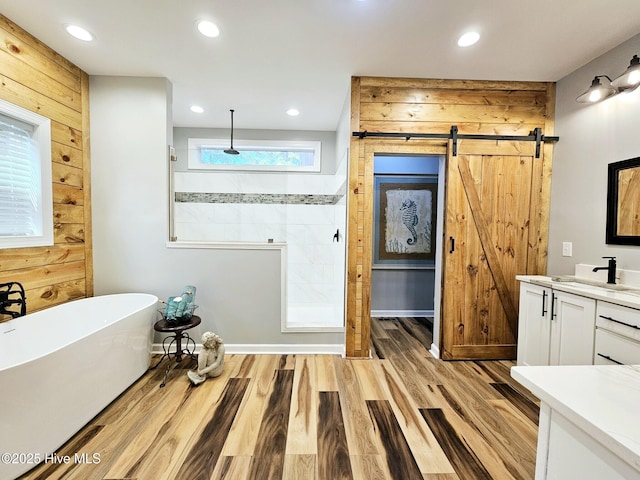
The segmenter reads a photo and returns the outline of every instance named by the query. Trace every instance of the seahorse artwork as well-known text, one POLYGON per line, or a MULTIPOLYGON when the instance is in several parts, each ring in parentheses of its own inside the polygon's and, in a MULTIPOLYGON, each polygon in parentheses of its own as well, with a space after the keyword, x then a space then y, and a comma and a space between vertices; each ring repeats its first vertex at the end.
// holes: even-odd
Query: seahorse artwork
POLYGON ((402 212, 402 222, 410 232, 412 236, 412 238, 407 239, 406 243, 409 245, 414 245, 417 240, 417 233, 415 228, 418 223, 417 208, 416 203, 410 199, 405 199, 400 209, 402 212))

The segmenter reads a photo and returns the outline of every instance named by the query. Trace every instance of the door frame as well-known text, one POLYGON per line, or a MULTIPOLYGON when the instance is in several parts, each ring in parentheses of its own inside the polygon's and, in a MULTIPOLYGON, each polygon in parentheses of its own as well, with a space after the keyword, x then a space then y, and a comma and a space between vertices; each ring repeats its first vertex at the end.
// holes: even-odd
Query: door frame
MULTIPOLYGON (((438 155, 447 157, 447 142, 439 140, 413 140, 409 143, 405 140, 373 138, 351 139, 349 168, 347 247, 347 267, 345 352, 347 357, 371 357, 370 344, 371 280, 373 249, 373 223, 374 189, 373 160, 375 154, 404 155, 438 155)), ((441 261, 441 237, 437 236, 436 257, 441 261)), ((438 271, 436 271, 436 285, 442 285, 442 277, 438 278, 438 271)), ((436 336, 435 327, 436 320, 434 311, 434 342, 440 335, 436 336)), ((442 182, 442 191, 446 191, 446 177, 442 182)), ((433 304, 439 311, 439 298, 433 304)))

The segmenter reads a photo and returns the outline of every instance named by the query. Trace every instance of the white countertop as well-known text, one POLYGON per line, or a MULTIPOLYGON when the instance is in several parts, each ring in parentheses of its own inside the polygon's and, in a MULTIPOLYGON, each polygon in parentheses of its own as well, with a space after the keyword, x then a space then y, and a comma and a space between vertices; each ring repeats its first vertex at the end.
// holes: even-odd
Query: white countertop
POLYGON ((596 366, 517 366, 511 368, 511 376, 529 390, 552 409, 558 412, 612 452, 640 472, 640 365, 628 366, 617 366, 600 365, 596 366))
POLYGON ((571 282, 559 281, 553 281, 551 276, 531 275, 517 275, 517 280, 539 285, 552 288, 556 290, 596 299, 636 309, 640 309, 640 287, 629 287, 633 289, 628 291, 622 290, 611 290, 604 287, 599 287, 591 285, 572 285, 571 282))

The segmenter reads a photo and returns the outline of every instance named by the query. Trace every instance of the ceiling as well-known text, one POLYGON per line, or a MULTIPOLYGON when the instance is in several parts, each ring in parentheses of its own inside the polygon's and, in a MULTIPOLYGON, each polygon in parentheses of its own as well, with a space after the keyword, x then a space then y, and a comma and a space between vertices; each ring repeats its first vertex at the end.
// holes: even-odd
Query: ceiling
POLYGON ((148 76, 169 78, 173 86, 173 114, 175 126, 228 128, 230 108, 235 108, 234 126, 239 129, 335 130, 348 93, 351 76, 367 76, 509 80, 556 81, 640 32, 640 0, 617 0, 611 3, 595 0, 284 0, 0 0, 0 12, 91 75, 148 76), (85 43, 70 37, 64 29, 65 24, 79 24, 95 35, 95 42, 85 43), (206 38, 196 31, 197 19, 212 19, 222 31, 218 38, 206 38), (456 46, 458 36, 473 28, 481 34, 480 42, 466 49, 456 46), (198 115, 188 108, 196 103, 206 110, 198 115), (301 114, 291 118, 284 112, 294 106, 301 114))

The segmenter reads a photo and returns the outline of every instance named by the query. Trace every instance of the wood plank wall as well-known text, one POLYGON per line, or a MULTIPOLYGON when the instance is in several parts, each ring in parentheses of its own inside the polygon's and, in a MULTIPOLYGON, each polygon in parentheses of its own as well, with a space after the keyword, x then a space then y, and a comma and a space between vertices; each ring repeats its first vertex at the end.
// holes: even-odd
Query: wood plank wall
POLYGON ((93 278, 91 226, 88 75, 84 72, 5 17, 0 14, 0 98, 51 119, 54 235, 54 246, 0 250, 0 282, 17 281, 23 284, 27 297, 27 311, 32 312, 74 299, 93 295, 93 278))
MULTIPOLYGON (((461 134, 471 133, 509 135, 529 135, 534 128, 541 127, 544 135, 553 136, 555 99, 555 84, 542 82, 516 82, 366 77, 353 77, 351 87, 351 131, 421 133, 449 133, 451 125, 457 125, 461 134)), ((353 136, 350 143, 348 243, 347 306, 346 353, 348 357, 370 357, 370 290, 373 220, 373 153, 446 153, 446 140, 383 140, 379 138, 359 139, 353 136)), ((545 145, 545 170, 540 182, 540 213, 541 231, 538 272, 542 274, 546 266, 548 219, 548 202, 550 191, 551 145, 545 145)), ((472 150, 473 141, 466 141, 465 152, 472 150)))

